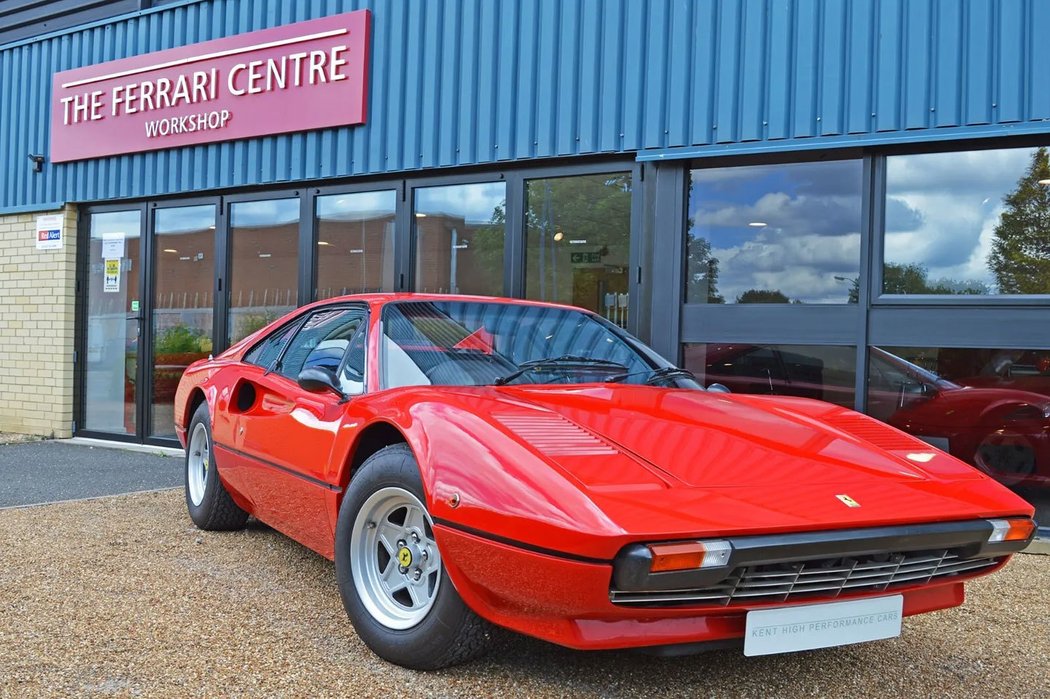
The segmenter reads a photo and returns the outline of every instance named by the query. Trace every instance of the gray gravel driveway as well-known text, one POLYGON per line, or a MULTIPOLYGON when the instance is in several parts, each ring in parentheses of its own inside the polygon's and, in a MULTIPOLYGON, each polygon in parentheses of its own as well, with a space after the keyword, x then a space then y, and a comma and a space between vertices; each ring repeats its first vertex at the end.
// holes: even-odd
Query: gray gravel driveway
POLYGON ((1000 573, 970 583, 965 607, 906 619, 902 638, 791 655, 746 658, 734 650, 670 659, 623 652, 583 654, 518 636, 479 662, 435 673, 414 673, 376 659, 356 636, 338 598, 333 564, 254 521, 244 532, 202 533, 188 520, 182 491, 166 491, 0 512, 0 697, 384 697, 728 697, 1047 697, 1050 684, 1050 556, 1020 555, 1000 573))
POLYGON ((179 486, 183 483, 182 459, 119 449, 70 444, 56 441, 33 441, 0 445, 0 508, 101 496, 179 486))

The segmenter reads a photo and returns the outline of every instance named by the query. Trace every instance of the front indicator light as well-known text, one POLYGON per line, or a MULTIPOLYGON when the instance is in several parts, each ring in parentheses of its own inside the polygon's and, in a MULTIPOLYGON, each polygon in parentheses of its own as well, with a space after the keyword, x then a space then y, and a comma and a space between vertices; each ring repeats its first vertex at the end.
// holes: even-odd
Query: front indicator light
POLYGON ((728 564, 732 546, 728 541, 707 541, 703 542, 691 542, 656 544, 647 545, 652 555, 651 572, 665 572, 724 566, 728 564))
POLYGON ((1032 536, 1036 527, 1035 522, 1029 518, 1013 518, 1005 519, 988 520, 994 529, 988 539, 989 544, 1008 541, 1025 541, 1032 536))

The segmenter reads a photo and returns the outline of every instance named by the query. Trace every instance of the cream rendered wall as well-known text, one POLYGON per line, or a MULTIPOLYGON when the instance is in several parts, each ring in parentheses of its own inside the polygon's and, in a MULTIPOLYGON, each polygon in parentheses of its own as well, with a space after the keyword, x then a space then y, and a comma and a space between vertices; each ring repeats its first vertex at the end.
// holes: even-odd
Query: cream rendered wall
POLYGON ((63 438, 71 436, 73 416, 73 373, 76 239, 76 209, 68 205, 64 210, 0 216, 0 432, 13 432, 63 438), (65 222, 63 248, 59 250, 36 250, 36 227, 37 215, 63 213, 65 222))

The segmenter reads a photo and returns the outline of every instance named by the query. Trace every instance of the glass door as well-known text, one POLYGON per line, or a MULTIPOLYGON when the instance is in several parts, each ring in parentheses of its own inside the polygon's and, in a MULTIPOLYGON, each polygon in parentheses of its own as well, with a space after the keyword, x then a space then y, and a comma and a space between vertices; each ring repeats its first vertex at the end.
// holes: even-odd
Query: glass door
POLYGON ((150 372, 151 395, 149 435, 158 438, 174 438, 174 398, 176 389, 184 371, 192 363, 212 353, 214 311, 216 203, 207 204, 154 209, 152 246, 153 270, 151 328, 152 350, 150 372))
POLYGON ((299 242, 300 200, 296 198, 258 199, 234 202, 229 205, 229 281, 228 285, 227 338, 230 344, 236 342, 296 308, 299 304, 298 290, 299 276, 299 242))
POLYGON ((139 427, 136 397, 140 394, 139 356, 143 314, 140 290, 140 257, 142 234, 142 212, 138 209, 120 211, 93 212, 89 214, 89 243, 86 286, 86 337, 83 394, 83 430, 119 435, 137 435, 139 427))

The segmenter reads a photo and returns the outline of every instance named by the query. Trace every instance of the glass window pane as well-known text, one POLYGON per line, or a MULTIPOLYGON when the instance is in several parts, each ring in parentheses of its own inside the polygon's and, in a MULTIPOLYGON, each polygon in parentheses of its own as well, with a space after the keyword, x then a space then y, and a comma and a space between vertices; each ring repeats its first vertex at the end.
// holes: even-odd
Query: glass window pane
POLYGON ((487 183, 421 188, 415 190, 416 270, 415 286, 418 292, 470 294, 499 296, 504 294, 503 272, 504 264, 504 230, 506 195, 505 182, 487 183))
POLYGON ((794 345, 753 345, 737 343, 684 344, 684 366, 694 372, 702 384, 720 383, 736 393, 794 396, 822 400, 852 409, 855 404, 856 348, 851 346, 794 345))
POLYGON ((887 158, 885 217, 884 294, 1050 294, 1050 172, 1046 148, 1017 148, 981 151, 893 156, 887 158))
POLYGON ((317 285, 314 296, 319 300, 347 294, 389 291, 394 290, 394 265, 393 248, 396 192, 392 190, 373 192, 337 194, 317 198, 317 285))
POLYGON ((869 360, 868 412, 875 417, 916 436, 977 467, 1016 491, 1040 508, 1041 523, 1050 525, 1050 350, 911 347, 872 347, 869 360))
POLYGON ((141 212, 137 210, 91 214, 88 271, 87 326, 84 429, 135 435, 137 428, 136 412, 137 378, 141 309, 138 285, 138 267, 141 233, 141 212))
POLYGON ((564 303, 587 308, 624 327, 627 323, 631 216, 631 173, 613 173, 592 175, 528 180, 526 184, 526 298, 564 303))
POLYGON ((193 362, 208 356, 212 350, 214 262, 215 205, 196 206, 156 209, 154 215, 155 245, 154 263, 153 360, 153 397, 151 434, 155 436, 175 436, 173 403, 176 389, 184 370, 193 362))
POLYGON ((230 238, 230 263, 228 332, 230 342, 236 342, 295 308, 298 304, 298 275, 299 199, 281 199, 233 203, 231 207, 230 238))
POLYGON ((696 169, 691 171, 687 233, 686 301, 692 303, 856 303, 859 285, 862 190, 862 160, 696 169))
POLYGON ((295 381, 304 368, 318 368, 330 370, 334 375, 338 370, 351 340, 364 321, 365 313, 363 308, 327 310, 315 313, 308 318, 291 342, 277 369, 278 373, 295 381))
POLYGON ((302 321, 301 317, 270 333, 268 337, 251 348, 244 356, 244 361, 253 364, 270 369, 283 350, 285 345, 298 329, 302 321))

